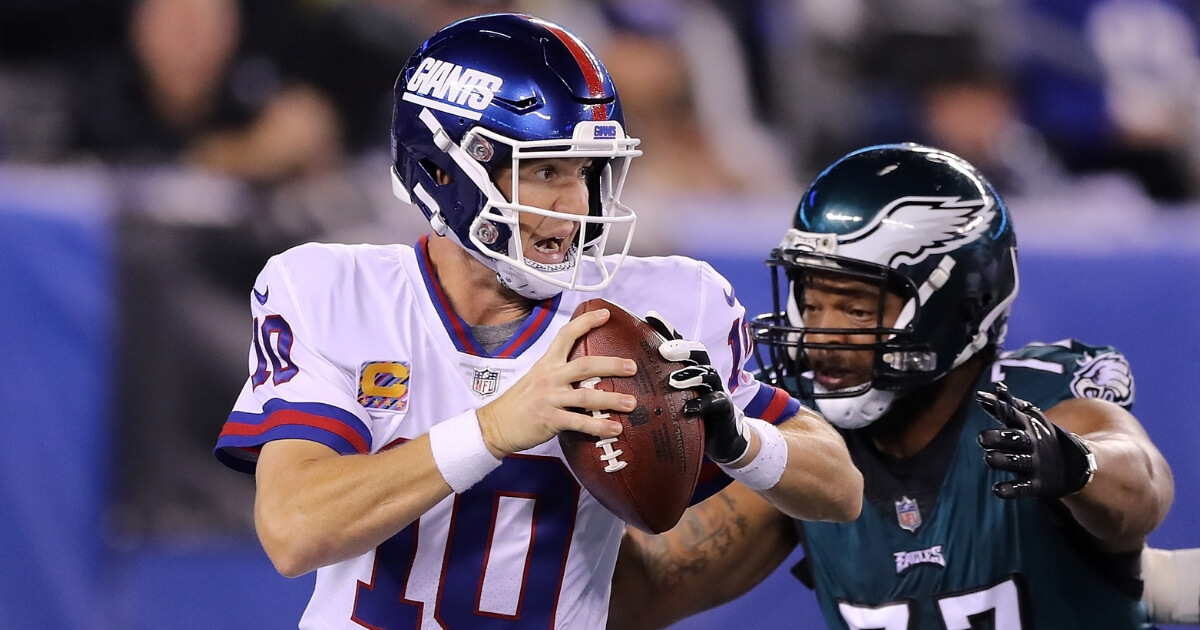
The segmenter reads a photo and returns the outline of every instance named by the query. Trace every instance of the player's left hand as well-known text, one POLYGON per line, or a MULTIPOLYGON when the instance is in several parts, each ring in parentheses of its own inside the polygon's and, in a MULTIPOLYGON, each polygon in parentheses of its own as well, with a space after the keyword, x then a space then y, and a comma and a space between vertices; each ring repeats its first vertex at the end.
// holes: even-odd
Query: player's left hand
POLYGON ((720 375, 713 367, 707 350, 701 342, 686 340, 657 312, 651 310, 644 319, 667 341, 659 346, 659 352, 667 361, 682 362, 690 364, 671 373, 668 380, 671 387, 682 390, 695 389, 699 395, 685 403, 683 410, 684 415, 700 417, 705 426, 705 454, 715 462, 723 464, 737 461, 744 456, 750 445, 743 419, 744 413, 733 401, 720 375))
POLYGON ((1002 499, 1025 497, 1056 499, 1081 490, 1090 480, 1095 468, 1095 459, 1079 437, 1051 423, 1039 408, 1024 400, 1013 397, 1003 383, 995 383, 995 395, 985 392, 976 392, 977 399, 984 409, 1006 428, 983 430, 978 437, 978 441, 985 451, 985 462, 991 468, 1014 473, 1014 481, 997 482, 993 487, 994 493, 1002 499))

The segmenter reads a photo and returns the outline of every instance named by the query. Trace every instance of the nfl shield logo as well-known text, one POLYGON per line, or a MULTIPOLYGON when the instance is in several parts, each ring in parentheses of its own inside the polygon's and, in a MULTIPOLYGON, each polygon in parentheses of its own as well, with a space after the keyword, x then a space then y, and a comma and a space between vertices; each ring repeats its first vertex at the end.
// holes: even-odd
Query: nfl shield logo
POLYGON ((481 396, 487 396, 496 392, 498 383, 499 372, 488 368, 475 369, 472 384, 472 390, 477 394, 481 396))
POLYGON ((922 523, 921 515, 918 508, 917 501, 904 496, 901 500, 895 502, 895 506, 898 522, 901 528, 913 533, 922 523))

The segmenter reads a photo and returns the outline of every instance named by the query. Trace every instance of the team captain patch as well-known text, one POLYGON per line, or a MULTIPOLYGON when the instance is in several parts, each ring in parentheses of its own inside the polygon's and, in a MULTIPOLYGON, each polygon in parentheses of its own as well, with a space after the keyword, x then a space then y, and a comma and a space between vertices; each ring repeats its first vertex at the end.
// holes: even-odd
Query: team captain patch
POLYGON ((408 401, 410 366, 405 362, 376 361, 363 363, 361 367, 357 400, 364 408, 397 411, 406 411, 408 401))

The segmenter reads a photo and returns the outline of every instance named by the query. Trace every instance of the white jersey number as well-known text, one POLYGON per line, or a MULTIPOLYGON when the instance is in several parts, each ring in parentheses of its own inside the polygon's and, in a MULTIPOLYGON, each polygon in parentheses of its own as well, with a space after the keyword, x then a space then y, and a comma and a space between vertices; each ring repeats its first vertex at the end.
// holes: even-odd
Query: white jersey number
MULTIPOLYGON (((997 630, 1022 630, 1019 588, 1011 577, 993 586, 942 597, 936 599, 944 626, 948 630, 973 630, 973 620, 984 615, 991 617, 993 623, 988 626, 997 630)), ((912 602, 906 601, 875 607, 860 606, 844 602, 838 602, 839 611, 850 630, 911 630, 912 602)))
POLYGON ((580 487, 560 459, 540 456, 512 455, 498 468, 466 492, 454 497, 449 532, 423 531, 421 519, 382 544, 376 550, 375 568, 370 585, 359 581, 352 620, 365 627, 381 630, 405 630, 422 628, 423 611, 431 609, 439 627, 455 630, 462 628, 552 627, 573 529, 580 487))

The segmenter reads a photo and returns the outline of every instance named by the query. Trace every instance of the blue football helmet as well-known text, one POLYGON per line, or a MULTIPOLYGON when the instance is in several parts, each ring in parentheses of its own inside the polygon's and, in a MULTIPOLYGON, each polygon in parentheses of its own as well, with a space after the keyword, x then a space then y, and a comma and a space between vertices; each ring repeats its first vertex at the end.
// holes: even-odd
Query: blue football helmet
POLYGON ((566 289, 584 291, 601 289, 609 284, 629 250, 636 214, 619 201, 631 159, 640 155, 639 140, 626 135, 620 102, 611 78, 595 54, 574 34, 551 22, 521 14, 492 14, 463 19, 440 30, 417 49, 396 80, 392 130, 393 192, 404 201, 418 205, 437 234, 450 237, 493 271, 505 286, 528 298, 545 299, 566 289), (522 204, 516 175, 522 159, 595 158, 588 179, 590 212, 582 216, 522 204), (546 266, 523 256, 519 218, 523 212, 581 223, 563 263, 546 266), (612 223, 630 223, 619 254, 604 261, 609 229, 612 223), (512 167, 512 199, 506 199, 493 182, 493 174, 505 165, 512 167), (593 267, 597 274, 580 274, 585 264, 593 267), (438 170, 449 178, 439 183, 438 170))
POLYGON ((915 143, 869 146, 841 158, 814 179, 800 202, 791 228, 769 258, 775 288, 773 311, 756 317, 753 327, 756 341, 770 356, 763 363, 774 383, 814 398, 824 415, 841 428, 861 428, 882 416, 896 399, 936 381, 986 347, 1002 344, 1010 308, 1018 289, 1015 236, 1009 212, 993 188, 973 166, 953 154, 915 143), (807 273, 862 280, 880 287, 879 320, 874 328, 837 329, 805 327, 802 308, 807 273), (866 348, 874 351, 872 374, 868 382, 828 392, 811 375, 810 351, 835 351, 866 348), (883 301, 887 292, 899 295, 903 305, 896 322, 885 326, 883 301), (849 335, 873 335, 876 343, 863 345, 834 341, 849 335))

